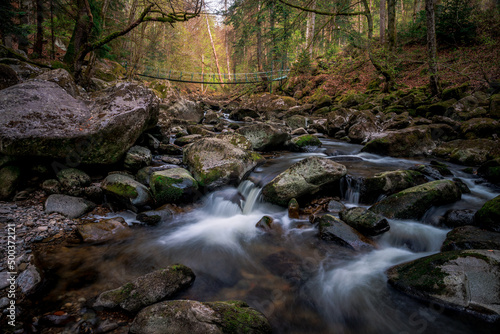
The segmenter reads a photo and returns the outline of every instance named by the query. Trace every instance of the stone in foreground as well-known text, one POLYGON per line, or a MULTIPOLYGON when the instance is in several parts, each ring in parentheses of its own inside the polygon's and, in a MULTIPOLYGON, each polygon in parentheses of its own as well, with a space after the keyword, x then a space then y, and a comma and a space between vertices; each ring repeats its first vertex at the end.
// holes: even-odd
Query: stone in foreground
POLYGON ((45 209, 46 213, 59 213, 67 217, 72 219, 77 218, 90 211, 95 208, 95 204, 89 201, 82 198, 65 195, 53 194, 48 197, 45 203, 45 209))
POLYGON ((442 305, 448 309, 469 314, 489 322, 500 322, 500 250, 465 250, 463 251, 454 251, 441 253, 422 258, 390 268, 387 273, 389 284, 406 294, 417 299, 442 305))
POLYGON ((375 248, 375 244, 356 230, 342 221, 331 215, 323 215, 319 221, 319 235, 322 240, 335 243, 341 246, 357 251, 370 251, 375 248))
POLYGON ((250 307, 243 301, 209 302, 205 303, 189 300, 175 300, 160 303, 153 305, 142 310, 136 317, 130 329, 130 333, 137 334, 180 334, 193 333, 216 334, 242 333, 253 334, 267 334, 272 332, 271 326, 263 314, 256 310, 250 307))
POLYGON ((135 281, 127 283, 119 288, 101 293, 94 304, 94 307, 116 308, 119 307, 130 312, 137 312, 147 306, 149 306, 168 298, 192 285, 195 275, 191 269, 183 265, 177 264, 164 269, 158 270, 136 279, 135 281))

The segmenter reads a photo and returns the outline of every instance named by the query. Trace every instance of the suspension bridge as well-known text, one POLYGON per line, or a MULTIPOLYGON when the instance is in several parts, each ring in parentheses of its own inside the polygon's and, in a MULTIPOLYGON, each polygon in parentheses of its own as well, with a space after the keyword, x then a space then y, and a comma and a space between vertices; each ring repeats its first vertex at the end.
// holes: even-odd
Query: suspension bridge
POLYGON ((169 70, 165 70, 154 68, 146 67, 143 73, 136 73, 137 75, 149 78, 167 80, 177 82, 204 84, 247 84, 263 82, 281 81, 287 79, 290 71, 289 69, 284 69, 265 72, 243 73, 233 73, 229 74, 223 73, 219 74, 217 73, 202 73, 188 72, 169 70))

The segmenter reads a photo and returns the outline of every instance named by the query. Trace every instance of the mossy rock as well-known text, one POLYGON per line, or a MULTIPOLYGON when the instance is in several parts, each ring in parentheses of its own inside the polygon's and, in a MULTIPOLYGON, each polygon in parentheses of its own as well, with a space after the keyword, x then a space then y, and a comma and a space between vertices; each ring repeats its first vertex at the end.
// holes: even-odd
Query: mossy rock
POLYGON ((388 218, 403 219, 420 219, 430 207, 456 202, 461 198, 461 192, 458 186, 452 180, 437 180, 406 189, 390 196, 373 205, 369 210, 382 215, 388 218))
POLYGON ((477 171, 479 175, 480 175, 490 182, 494 183, 495 184, 500 185, 500 158, 490 160, 486 162, 479 167, 477 171))
POLYGON ((91 179, 89 175, 82 171, 78 169, 74 168, 68 168, 60 171, 57 175, 58 180, 63 188, 69 189, 78 187, 82 188, 90 185, 91 179))
POLYGON ((101 183, 101 187, 105 192, 126 205, 130 205, 139 207, 144 206, 150 203, 152 199, 149 189, 139 182, 127 176, 119 174, 110 174, 101 183))
POLYGON ((176 300, 158 303, 142 310, 136 317, 130 328, 130 333, 134 334, 151 333, 166 333, 175 334, 196 333, 219 334, 269 334, 273 331, 268 321, 262 313, 248 306, 245 302, 239 301, 221 301, 202 303, 202 302, 187 300, 176 300))
POLYGON ((375 247, 374 242, 364 236, 355 229, 332 215, 328 214, 320 217, 318 226, 319 230, 319 236, 323 241, 331 242, 355 251, 372 251, 375 247))
POLYGON ((500 148, 497 141, 486 139, 475 139, 473 140, 456 140, 442 144, 433 150, 433 154, 438 157, 445 159, 451 162, 469 166, 478 166, 490 160, 500 158, 500 148))
POLYGON ((303 148, 309 146, 316 146, 318 147, 322 145, 320 139, 316 136, 308 134, 307 135, 303 135, 296 137, 291 140, 293 144, 297 145, 299 148, 303 148))
POLYGON ((467 88, 468 90, 469 86, 466 82, 465 84, 455 87, 454 87, 443 89, 442 94, 442 98, 443 100, 454 99, 459 100, 464 97, 466 96, 467 88))
POLYGON ((497 121, 490 118, 473 118, 461 124, 460 130, 462 137, 467 139, 486 138, 492 138, 492 136, 500 134, 500 123, 497 121))
POLYGON ((495 94, 490 97, 490 108, 489 112, 491 116, 491 117, 498 118, 496 119, 500 118, 500 94, 495 94))
POLYGON ((500 320, 500 265, 500 250, 476 250, 449 251, 422 258, 390 268, 387 272, 389 284, 404 293, 427 303, 442 305, 446 309, 461 313, 465 313, 487 322, 496 323, 500 320))
POLYGON ((384 217, 366 209, 361 207, 354 207, 341 211, 339 215, 340 219, 358 231, 366 235, 375 236, 389 231, 390 227, 388 221, 384 217))
POLYGON ((435 144, 431 137, 430 129, 426 126, 416 126, 394 131, 390 131, 386 133, 385 137, 375 139, 369 142, 363 147, 362 152, 365 152, 396 157, 410 157, 428 154, 435 146, 435 144))
POLYGON ((500 196, 498 196, 486 202, 481 208, 481 209, 476 212, 475 219, 475 224, 480 227, 488 230, 496 232, 500 232, 500 196))
POLYGON ((102 307, 110 309, 120 308, 129 312, 137 312, 146 307, 172 297, 179 292, 191 286, 196 276, 191 269, 181 264, 177 264, 150 273, 140 277, 133 281, 125 284, 119 288, 101 293, 94 304, 94 307, 102 307))
POLYGON ((286 125, 292 129, 293 130, 297 129, 298 128, 307 128, 308 118, 305 117, 300 115, 293 115, 295 116, 288 117, 285 121, 286 125))
POLYGON ((279 149, 283 149, 285 142, 290 139, 290 135, 287 128, 263 123, 259 123, 247 126, 238 129, 237 133, 246 137, 252 144, 252 149, 258 151, 270 151, 279 149))
POLYGON ((495 249, 500 250, 500 233, 493 232, 473 226, 462 226, 454 229, 448 233, 446 239, 441 247, 441 251, 465 250, 470 249, 483 249, 490 250, 495 249))
MULTIPOLYGON (((431 105, 427 107, 427 111, 430 115, 431 117, 435 115, 439 115, 441 116, 445 114, 448 110, 452 110, 453 107, 457 101, 456 99, 448 99, 450 100, 445 100, 431 105)), ((427 114, 424 116, 429 117, 427 114)), ((418 109, 417 107, 417 111, 418 113, 418 109)))
POLYGON ((4 64, 0 64, 0 90, 4 89, 17 84, 20 81, 18 77, 16 72, 9 66, 4 64))
POLYGON ((198 189, 198 183, 186 169, 180 168, 173 168, 165 170, 153 172, 150 178, 150 187, 157 204, 178 203, 188 201, 193 201, 196 197, 198 189))

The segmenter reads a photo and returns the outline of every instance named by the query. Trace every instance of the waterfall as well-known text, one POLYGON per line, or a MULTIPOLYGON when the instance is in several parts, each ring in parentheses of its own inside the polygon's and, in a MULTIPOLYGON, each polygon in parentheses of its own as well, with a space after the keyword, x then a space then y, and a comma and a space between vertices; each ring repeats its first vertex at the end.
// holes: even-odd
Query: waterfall
POLYGON ((239 185, 238 190, 242 195, 244 199, 242 205, 242 212, 245 216, 250 213, 255 209, 257 204, 261 202, 261 194, 262 188, 258 187, 250 181, 246 180, 239 185))
POLYGON ((359 204, 361 185, 361 181, 353 176, 347 175, 341 179, 340 185, 341 195, 344 200, 351 204, 359 204))

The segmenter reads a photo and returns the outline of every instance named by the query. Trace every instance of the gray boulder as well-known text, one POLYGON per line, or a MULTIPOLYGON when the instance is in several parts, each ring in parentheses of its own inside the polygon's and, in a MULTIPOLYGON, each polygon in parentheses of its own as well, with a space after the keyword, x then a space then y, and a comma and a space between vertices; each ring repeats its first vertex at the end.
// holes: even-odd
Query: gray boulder
POLYGON ((196 102, 184 99, 181 99, 176 102, 170 107, 166 110, 166 114, 171 117, 184 120, 189 121, 196 123, 201 123, 204 116, 204 112, 202 106, 196 102))
MULTIPOLYGON (((64 169, 57 173, 57 177, 62 191, 66 194, 73 196, 80 196, 84 192, 84 188, 89 186, 91 183, 91 179, 89 175, 82 171, 78 169, 72 168, 64 169)), ((57 193, 57 185, 53 183, 51 185, 48 181, 46 185, 48 188, 49 192, 57 193)))
POLYGON ((490 322, 498 322, 500 318, 500 250, 465 250, 440 253, 419 259, 390 268, 387 273, 389 284, 408 295, 427 302, 437 303, 448 309, 469 314, 490 322))
POLYGON ((490 160, 500 157, 500 147, 497 141, 486 139, 474 139, 472 140, 456 140, 442 144, 433 150, 434 155, 455 163, 471 166, 478 166, 490 160))
POLYGON ((16 281, 17 285, 20 289, 22 293, 26 295, 30 295, 36 292, 42 281, 42 277, 38 268, 34 265, 29 265, 18 277, 16 281))
POLYGON ((45 213, 51 213, 56 212, 73 219, 79 217, 95 208, 96 205, 94 203, 82 198, 65 195, 57 194, 53 194, 48 197, 45 203, 45 213))
POLYGON ((75 98, 79 96, 79 91, 77 87, 73 78, 69 72, 64 69, 60 68, 46 72, 36 77, 37 80, 42 80, 54 82, 64 89, 67 93, 75 98))
POLYGON ((475 225, 488 230, 496 232, 500 232, 500 196, 498 196, 488 201, 482 206, 480 210, 477 211, 474 218, 475 222, 475 225))
POLYGON ((405 219, 419 219, 424 215, 426 211, 432 207, 457 201, 461 198, 461 192, 456 183, 450 180, 437 180, 413 187, 392 195, 373 205, 369 210, 382 215, 388 218, 405 219))
POLYGON ((100 92, 93 96, 93 101, 90 103, 75 99, 57 84, 49 81, 29 81, 0 91, 0 152, 8 155, 46 157, 56 159, 65 159, 67 163, 106 164, 116 163, 133 144, 142 132, 156 124, 158 119, 158 101, 154 94, 145 87, 131 83, 120 83, 114 87, 100 92))
POLYGON ((346 167, 329 159, 312 156, 304 159, 294 164, 286 170, 277 176, 270 182, 264 186, 262 193, 266 201, 286 207, 291 199, 295 197, 298 201, 302 197, 312 195, 330 186, 335 182, 340 180, 347 172, 346 167))
POLYGON ((229 142, 215 138, 205 138, 185 147, 183 153, 183 160, 184 164, 188 165, 190 171, 198 183, 202 186, 212 189, 229 184, 238 183, 252 170, 260 163, 263 162, 263 158, 257 153, 244 150, 233 145, 229 142))
POLYGON ((269 151, 283 148, 286 141, 290 139, 290 136, 288 132, 284 127, 274 126, 264 123, 257 123, 252 125, 246 126, 238 129, 236 132, 246 137, 252 144, 253 150, 260 151, 269 151))
POLYGON ((357 251, 370 251, 375 248, 375 244, 356 230, 342 221, 331 215, 324 215, 319 220, 319 235, 322 240, 335 243, 341 246, 357 251))
POLYGON ((214 334, 233 333, 262 334, 269 334, 273 331, 268 321, 262 313, 250 307, 244 302, 239 301, 209 302, 204 303, 196 301, 186 300, 175 300, 160 303, 153 305, 142 310, 135 318, 130 329, 130 333, 137 334, 149 333, 150 334, 162 334, 166 333, 173 334, 199 333, 214 334))
POLYGON ((372 140, 363 147, 362 151, 365 152, 396 157, 409 157, 425 155, 431 152, 435 148, 435 144, 431 137, 430 129, 426 126, 415 126, 399 130, 386 132, 383 137, 372 140))
POLYGON ((140 277, 132 282, 127 283, 119 288, 101 293, 94 304, 94 307, 116 308, 119 307, 130 312, 137 312, 147 306, 152 305, 170 297, 179 292, 191 286, 196 276, 191 269, 181 264, 177 264, 150 273, 140 277))

